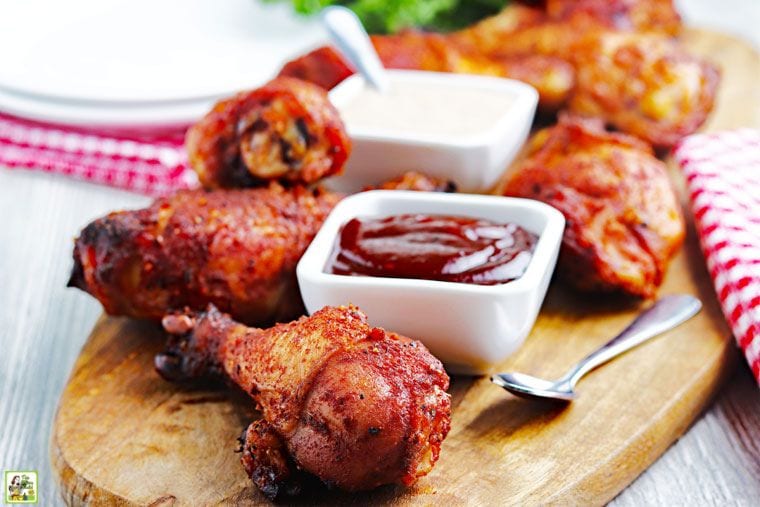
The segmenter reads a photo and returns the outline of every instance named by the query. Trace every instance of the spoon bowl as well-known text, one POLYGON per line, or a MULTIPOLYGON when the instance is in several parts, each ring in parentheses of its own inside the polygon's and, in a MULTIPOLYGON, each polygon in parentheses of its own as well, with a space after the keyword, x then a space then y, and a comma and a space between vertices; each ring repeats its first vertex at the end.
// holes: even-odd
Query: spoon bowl
POLYGON ((491 379, 493 383, 517 395, 528 398, 539 399, 552 399, 560 401, 572 401, 577 395, 570 384, 566 382, 554 382, 517 372, 492 375, 491 379))

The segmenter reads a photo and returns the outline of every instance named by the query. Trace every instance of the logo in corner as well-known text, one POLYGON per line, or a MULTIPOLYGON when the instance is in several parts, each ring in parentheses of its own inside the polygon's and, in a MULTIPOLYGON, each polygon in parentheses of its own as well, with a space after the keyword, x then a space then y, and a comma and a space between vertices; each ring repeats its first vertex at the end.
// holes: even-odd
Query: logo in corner
POLYGON ((5 503, 10 504, 36 504, 38 499, 38 476, 37 471, 4 471, 4 487, 5 503))

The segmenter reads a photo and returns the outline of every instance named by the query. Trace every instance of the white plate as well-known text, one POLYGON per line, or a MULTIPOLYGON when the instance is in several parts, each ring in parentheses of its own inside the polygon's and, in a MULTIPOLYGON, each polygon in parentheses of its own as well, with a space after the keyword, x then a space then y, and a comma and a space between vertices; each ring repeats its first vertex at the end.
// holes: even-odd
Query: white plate
POLYGON ((255 0, 104 0, 99 2, 82 0, 26 0, 0 4, 0 109, 41 120, 81 124, 160 124, 186 123, 198 117, 213 101, 242 89, 256 87, 272 77, 285 61, 328 40, 317 20, 297 17, 288 4, 263 4, 255 0))
POLYGON ((122 130, 141 129, 172 129, 187 126, 195 121, 209 110, 215 99, 158 103, 154 105, 133 105, 128 107, 113 105, 83 105, 75 102, 55 101, 47 101, 28 95, 9 93, 0 88, 0 111, 26 118, 43 122, 89 128, 122 130))

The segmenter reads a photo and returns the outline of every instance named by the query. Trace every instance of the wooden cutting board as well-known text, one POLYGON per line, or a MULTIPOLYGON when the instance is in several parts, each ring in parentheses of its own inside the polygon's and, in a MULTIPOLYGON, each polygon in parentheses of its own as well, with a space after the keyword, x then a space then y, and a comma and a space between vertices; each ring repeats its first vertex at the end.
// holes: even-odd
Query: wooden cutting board
MULTIPOLYGON (((723 320, 699 249, 694 229, 690 223, 687 242, 669 270, 660 294, 687 293, 698 295, 705 304, 703 312, 689 322, 592 373, 580 385, 580 399, 566 407, 512 397, 483 378, 454 378, 452 384, 453 426, 434 471, 411 489, 388 487, 362 494, 316 491, 297 501, 301 503, 369 503, 462 505, 555 504, 601 504, 613 498, 671 445, 700 413, 721 384, 737 355, 730 332, 723 320)), ((52 461, 64 499, 70 504, 204 505, 221 503, 256 504, 266 501, 250 483, 238 461, 236 438, 256 415, 248 398, 223 386, 182 387, 164 382, 153 371, 152 358, 163 347, 163 337, 155 325, 104 316, 96 325, 79 358, 61 399, 51 438, 52 461)), ((534 329, 524 347, 498 369, 502 371, 517 370, 551 379, 623 328, 640 310, 639 305, 608 298, 594 299, 567 293, 555 285, 550 291, 534 329)), ((721 35, 692 29, 685 35, 688 46, 723 66, 723 81, 715 111, 706 129, 760 125, 760 57, 746 43, 721 35)))

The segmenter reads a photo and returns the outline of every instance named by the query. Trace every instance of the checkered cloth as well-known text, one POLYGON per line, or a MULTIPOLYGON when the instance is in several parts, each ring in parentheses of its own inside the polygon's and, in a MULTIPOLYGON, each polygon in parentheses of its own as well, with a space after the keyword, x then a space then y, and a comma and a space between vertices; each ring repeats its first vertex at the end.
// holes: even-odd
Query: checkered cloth
POLYGON ((704 254, 724 314, 756 378, 760 383, 760 131, 743 129, 712 134, 699 134, 685 138, 676 149, 675 156, 685 175, 689 189, 692 207, 704 254))
POLYGON ((0 113, 0 166, 41 170, 47 172, 67 175, 84 180, 121 188, 152 196, 164 195, 178 189, 197 186, 196 174, 188 168, 183 143, 184 134, 180 132, 149 136, 102 135, 68 127, 54 126, 27 120, 0 113))

